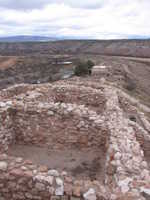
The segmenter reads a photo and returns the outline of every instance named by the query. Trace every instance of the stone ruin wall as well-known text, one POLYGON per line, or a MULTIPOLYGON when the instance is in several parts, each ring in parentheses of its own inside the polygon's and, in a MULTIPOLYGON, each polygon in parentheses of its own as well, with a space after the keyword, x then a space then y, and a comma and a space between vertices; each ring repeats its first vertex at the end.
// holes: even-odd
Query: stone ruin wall
POLYGON ((137 139, 135 127, 135 124, 130 122, 130 120, 125 117, 125 114, 119 105, 119 99, 117 94, 117 90, 113 90, 110 88, 106 88, 106 94, 108 98, 106 109, 106 118, 108 118, 107 122, 106 122, 110 131, 109 147, 108 149, 106 167, 107 172, 106 181, 105 179, 107 185, 111 185, 112 191, 111 199, 116 199, 117 195, 119 200, 124 200, 129 199, 136 200, 149 199, 150 183, 150 175, 148 165, 145 159, 144 153, 137 139))
MULTIPOLYGON (((62 143, 62 147, 65 140, 64 133, 70 132, 70 142, 72 139, 72 143, 75 143, 75 141, 79 141, 79 143, 90 143, 91 138, 95 138, 94 135, 97 135, 98 129, 96 129, 92 123, 87 121, 86 116, 81 119, 72 114, 72 110, 78 105, 74 104, 74 108, 72 108, 71 104, 64 104, 59 102, 69 103, 77 103, 79 105, 85 105, 90 109, 95 110, 94 108, 97 108, 96 112, 101 114, 105 107, 106 100, 102 92, 95 89, 87 88, 83 86, 79 88, 72 85, 57 85, 48 84, 42 88, 42 84, 38 87, 27 85, 29 84, 22 84, 2 91, 0 95, 0 99, 11 105, 16 104, 11 110, 11 113, 13 120, 14 127, 13 125, 14 132, 18 135, 16 139, 25 143, 31 143, 38 144, 39 142, 44 144, 48 143, 47 139, 48 137, 54 140, 54 134, 51 133, 56 133, 55 136, 56 139, 60 138, 60 143, 62 143), (42 109, 48 105, 46 105, 45 101, 46 103, 53 102, 57 104, 56 109, 50 108, 54 105, 52 103, 49 109, 47 106, 47 110, 42 109), (67 116, 67 105, 71 112, 71 114, 67 116), (65 111, 58 111, 61 105, 65 111), (43 102, 43 108, 40 110, 39 108, 41 104, 41 107, 43 102), (77 133, 76 139, 73 134, 77 133), (12 101, 8 101, 11 97, 12 101), (65 132, 62 134, 62 130, 65 132), (70 118, 73 119, 75 120, 70 120, 70 118), (30 103, 33 102, 33 104, 30 103)), ((86 110, 85 106, 81 106, 81 108, 86 110)), ((100 144, 104 142, 102 138, 102 142, 100 144)), ((97 143, 99 143, 99 139, 97 143)), ((49 144, 53 141, 49 142, 49 144)))
POLYGON ((6 151, 8 150, 8 146, 14 139, 13 121, 8 108, 5 108, 0 110, 0 151, 1 153, 6 151))
POLYGON ((31 98, 33 101, 46 102, 56 102, 73 103, 86 106, 93 110, 94 110, 98 113, 100 113, 104 111, 105 107, 106 99, 103 93, 103 88, 97 90, 87 86, 81 86, 79 87, 72 84, 68 84, 68 85, 63 83, 61 84, 55 83, 57 84, 47 84, 47 88, 45 85, 42 89, 42 85, 36 87, 33 85, 31 86, 27 84, 17 85, 13 88, 13 87, 6 90, 3 90, 0 94, 0 99, 5 100, 3 99, 9 100, 9 99, 14 97, 15 101, 17 99, 21 101, 31 101, 31 98))
POLYGON ((59 173, 58 171, 54 170, 49 170, 44 166, 36 167, 31 161, 25 160, 25 161, 21 158, 16 158, 8 156, 5 153, 0 156, 0 172, 1 170, 0 179, 0 198, 3 200, 9 200, 7 199, 16 200, 21 200, 19 199, 26 200, 32 199, 39 200, 49 200, 51 199, 56 200, 60 199, 64 200, 72 200, 77 199, 75 200, 83 199, 83 195, 87 195, 87 192, 91 191, 91 187, 93 191, 89 194, 95 197, 96 195, 95 190, 97 193, 97 198, 103 199, 102 193, 106 197, 105 190, 98 181, 80 180, 76 180, 72 177, 68 176, 66 172, 59 173))
POLYGON ((1 170, 0 178, 1 182, 0 187, 1 194, 0 195, 1 199, 50 199, 50 194, 54 191, 50 192, 52 190, 53 190, 52 186, 53 178, 50 174, 43 172, 47 169, 39 169, 39 171, 43 171, 41 173, 37 171, 36 167, 31 163, 28 161, 24 162, 22 159, 9 157, 7 155, 3 154, 2 156, 1 154, 0 160, 4 160, 0 162, 1 170))
POLYGON ((101 122, 97 116, 97 121, 92 119, 98 115, 93 111, 89 111, 86 107, 73 104, 57 103, 38 103, 36 106, 34 102, 33 104, 26 104, 22 107, 17 105, 12 109, 12 116, 14 113, 13 120, 13 124, 14 128, 13 129, 15 133, 15 139, 17 143, 30 144, 40 145, 43 146, 47 146, 51 149, 75 148, 79 149, 84 148, 98 148, 105 147, 107 134, 107 129, 103 127, 100 123, 101 122))
POLYGON ((0 99, 6 99, 4 98, 8 99, 13 98, 11 97, 16 96, 20 94, 27 93, 25 92, 30 91, 36 88, 36 87, 35 85, 23 84, 16 85, 18 84, 15 85, 6 89, 1 90, 0 93, 0 99))
POLYGON ((69 86, 64 85, 58 86, 57 85, 52 87, 53 94, 53 98, 55 102, 61 102, 72 103, 76 103, 82 105, 84 105, 95 111, 99 114, 104 111, 105 108, 106 98, 105 98, 102 90, 91 89, 90 87, 81 86, 80 88, 70 84, 69 86))
MULTIPOLYGON (((107 100, 104 114, 99 115, 84 106, 80 106, 76 104, 60 103, 53 102, 49 103, 42 103, 38 96, 36 101, 32 103, 29 93, 30 103, 26 102, 15 101, 6 108, 2 109, 1 114, 1 118, 3 125, 1 128, 1 135, 4 135, 6 143, 2 145, 6 151, 10 141, 16 142, 16 138, 20 143, 22 140, 26 143, 39 141, 39 134, 42 140, 44 145, 51 142, 46 140, 43 133, 50 134, 46 128, 42 131, 38 132, 38 128, 34 132, 35 128, 34 125, 30 123, 32 116, 36 123, 41 125, 41 116, 45 119, 51 119, 47 125, 42 121, 43 126, 48 127, 51 122, 56 122, 56 127, 62 120, 62 115, 68 125, 73 126, 79 125, 76 130, 78 133, 78 129, 89 137, 81 144, 81 148, 100 145, 97 142, 97 138, 90 140, 91 135, 94 134, 93 137, 97 137, 97 134, 100 134, 100 142, 104 140, 101 144, 107 153, 105 176, 105 186, 101 185, 98 180, 92 181, 75 180, 73 177, 68 176, 66 172, 59 173, 55 170, 49 170, 45 167, 35 165, 29 161, 18 158, 11 157, 6 154, 0 154, 0 192, 1 190, 0 196, 2 200, 13 199, 11 200, 24 199, 37 199, 42 200, 55 199, 78 200, 83 198, 89 200, 103 199, 112 200, 146 200, 150 190, 150 176, 147 163, 144 157, 144 154, 139 142, 137 135, 143 135, 144 138, 147 134, 147 131, 142 128, 136 123, 130 121, 126 116, 119 104, 119 100, 116 92, 113 88, 109 87, 108 88, 104 88, 105 96, 107 100), (24 141, 27 137, 22 134, 24 133, 31 135, 30 141, 24 141), (4 115, 7 123, 3 123, 2 115, 4 115), (90 133, 87 134, 87 124, 90 128, 90 133), (15 136, 16 130, 21 137, 15 136), (28 127, 32 128, 26 131, 24 127, 28 127), (6 129, 6 133, 2 131, 6 129)), ((61 144, 57 140, 58 148, 62 148, 61 144)), ((77 84, 83 86, 83 81, 77 84)), ((99 87, 95 82, 94 87, 95 88, 99 87)), ((56 128, 55 133, 60 133, 56 128)), ((54 138, 53 142, 56 142, 56 138, 54 138)), ((70 135, 73 133, 67 131, 70 135)), ((2 139, 0 143, 4 143, 2 139)))
POLYGON ((137 124, 133 122, 130 123, 134 130, 136 134, 137 141, 138 141, 140 145, 142 150, 143 150, 145 156, 145 160, 146 159, 149 166, 149 170, 150 168, 150 134, 145 131, 142 127, 137 124))
MULTIPOLYGON (((150 158, 150 123, 147 119, 144 113, 143 113, 137 109, 139 106, 139 102, 134 102, 133 99, 131 103, 130 99, 119 91, 120 96, 119 99, 120 104, 122 108, 126 114, 126 115, 131 121, 130 120, 130 125, 132 126, 136 134, 136 138, 140 145, 142 150, 144 151, 145 156, 146 160, 148 158, 150 158)), ((148 112, 150 111, 148 110, 147 110, 148 112)))
MULTIPOLYGON (((51 145, 51 149, 53 147, 60 149, 65 148, 91 148, 89 147, 98 148, 102 148, 106 151, 107 136, 108 136, 106 127, 102 125, 103 120, 94 112, 83 106, 79 106, 74 104, 56 103, 45 103, 47 104, 41 103, 36 105, 31 103, 22 106, 18 104, 9 105, 2 109, 5 111, 1 113, 1 119, 4 120, 3 115, 5 116, 5 122, 1 128, 1 133, 5 130, 4 134, 6 143, 4 145, 4 150, 8 150, 10 143, 23 143, 27 144, 31 143, 37 145, 51 145)), ((76 180, 72 177, 69 176, 64 172, 59 173, 55 170, 49 170, 44 166, 36 166, 30 161, 19 158, 11 157, 4 153, 0 155, 0 198, 5 200, 10 199, 14 200, 21 199, 37 199, 41 200, 58 199, 82 199, 84 194, 85 194, 89 191, 95 198, 96 192, 100 190, 104 191, 99 194, 99 198, 102 198, 102 194, 104 194, 105 190, 98 181, 82 180, 76 180), (93 192, 92 188, 95 188, 93 192)), ((0 140, 4 143, 4 139, 0 140)))

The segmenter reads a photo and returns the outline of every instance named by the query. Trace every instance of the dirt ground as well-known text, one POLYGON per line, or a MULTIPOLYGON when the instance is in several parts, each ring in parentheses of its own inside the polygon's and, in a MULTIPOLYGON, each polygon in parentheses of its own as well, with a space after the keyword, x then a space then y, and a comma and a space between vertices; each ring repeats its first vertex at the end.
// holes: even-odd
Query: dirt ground
POLYGON ((17 61, 17 57, 16 56, 12 56, 11 58, 11 56, 5 57, 0 56, 0 70, 5 70, 9 68, 14 66, 15 65, 17 61))
POLYGON ((25 159, 30 159, 34 164, 41 165, 45 165, 49 167, 49 169, 57 169, 58 171, 62 171, 62 170, 66 171, 71 175, 77 178, 82 179, 80 178, 94 180, 98 179, 103 182, 104 178, 105 158, 105 153, 100 150, 99 151, 91 150, 84 150, 80 151, 75 149, 69 150, 51 151, 46 148, 24 145, 18 145, 14 144, 16 145, 11 146, 9 151, 9 155, 13 156, 22 157, 25 159))

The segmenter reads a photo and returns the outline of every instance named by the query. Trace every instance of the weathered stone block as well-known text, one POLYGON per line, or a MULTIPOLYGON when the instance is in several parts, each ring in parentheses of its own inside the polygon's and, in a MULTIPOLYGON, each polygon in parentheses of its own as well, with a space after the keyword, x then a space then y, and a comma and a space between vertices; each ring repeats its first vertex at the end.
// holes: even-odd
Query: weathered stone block
POLYGON ((41 183, 37 183, 36 182, 35 187, 38 191, 44 191, 45 189, 45 185, 41 183))
POLYGON ((0 170, 2 171, 6 171, 8 166, 7 162, 1 161, 0 162, 0 170))

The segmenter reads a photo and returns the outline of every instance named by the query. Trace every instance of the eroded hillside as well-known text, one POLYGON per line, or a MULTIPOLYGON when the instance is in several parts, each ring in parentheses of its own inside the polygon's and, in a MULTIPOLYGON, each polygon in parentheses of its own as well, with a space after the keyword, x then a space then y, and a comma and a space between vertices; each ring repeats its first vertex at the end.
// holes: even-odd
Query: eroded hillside
POLYGON ((46 42, 41 42, 13 43, 0 43, 0 55, 28 55, 40 53, 41 54, 91 54, 120 56, 124 56, 145 57, 150 57, 150 40, 103 40, 64 40, 66 41, 46 42))
MULTIPOLYGON (((55 56, 37 55, 31 56, 1 56, 0 59, 0 89, 9 87, 9 86, 20 83, 30 83, 34 84, 46 82, 49 82, 61 79, 65 74, 69 74, 72 73, 73 69, 72 64, 69 69, 66 65, 66 68, 62 63, 61 65, 56 63, 57 59, 56 58, 55 60, 55 56)), ((58 59, 59 61, 62 60, 62 61, 66 59, 68 60, 68 56, 67 58, 65 56, 61 56, 61 59, 58 59)))

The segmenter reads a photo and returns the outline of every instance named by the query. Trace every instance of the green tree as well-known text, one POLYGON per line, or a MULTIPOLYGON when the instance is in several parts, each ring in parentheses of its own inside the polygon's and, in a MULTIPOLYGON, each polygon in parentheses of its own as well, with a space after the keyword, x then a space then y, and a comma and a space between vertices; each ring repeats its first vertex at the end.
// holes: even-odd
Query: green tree
POLYGON ((76 64, 76 66, 74 70, 75 75, 80 76, 82 76, 91 74, 91 70, 94 65, 95 65, 92 61, 88 60, 87 62, 83 61, 78 61, 76 64))
POLYGON ((88 59, 87 64, 90 70, 91 68, 92 70, 92 68, 95 64, 93 61, 89 60, 88 59))
POLYGON ((81 61, 78 61, 78 63, 76 65, 74 73, 75 71, 75 75, 80 76, 82 76, 88 74, 89 71, 88 66, 85 62, 81 61))

